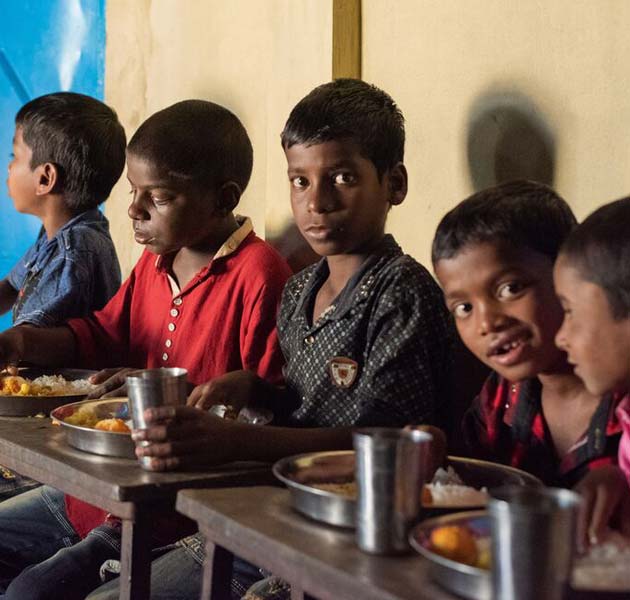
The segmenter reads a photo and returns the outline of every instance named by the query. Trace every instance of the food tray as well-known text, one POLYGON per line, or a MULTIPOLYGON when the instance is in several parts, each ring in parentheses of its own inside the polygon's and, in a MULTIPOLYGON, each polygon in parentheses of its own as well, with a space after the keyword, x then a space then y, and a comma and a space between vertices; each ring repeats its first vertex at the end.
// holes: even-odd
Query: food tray
MULTIPOLYGON (((50 411, 62 405, 85 398, 87 394, 77 394, 73 395, 49 396, 12 396, 0 395, 0 416, 33 416, 40 414, 49 415, 50 411)), ((25 378, 34 379, 43 375, 61 375, 67 380, 72 381, 80 379, 85 379, 97 371, 77 369, 55 369, 21 368, 18 375, 25 378)))
MULTIPOLYGON (((294 508, 305 515, 321 522, 343 527, 355 528, 355 500, 296 481, 300 472, 324 461, 333 467, 336 459, 340 464, 346 462, 353 455, 354 451, 338 451, 303 454, 286 458, 279 461, 273 467, 274 475, 286 484, 290 491, 294 508)), ((490 488, 508 484, 525 485, 541 485, 540 480, 529 474, 514 468, 490 462, 459 457, 448 456, 447 465, 452 466, 465 484, 477 488, 485 487, 490 488)), ((439 506, 425 507, 433 514, 443 512, 469 510, 480 506, 439 506)), ((336 482, 342 482, 336 477, 336 482)))
POLYGON ((88 400, 64 405, 52 411, 51 417, 59 423, 65 434, 67 443, 77 449, 99 455, 135 459, 135 445, 129 433, 103 431, 67 423, 63 420, 72 415, 80 408, 85 407, 93 409, 97 417, 102 419, 115 418, 121 418, 125 420, 128 418, 128 403, 126 398, 116 398, 118 399, 88 400))
MULTIPOLYGON (((412 529, 409 535, 409 540, 413 548, 429 561, 429 574, 435 582, 447 590, 469 600, 492 600, 490 571, 458 562, 444 557, 431 550, 429 539, 433 529, 446 525, 465 525, 470 529, 475 537, 486 537, 490 535, 490 523, 488 514, 484 511, 471 511, 440 516, 423 521, 412 529)), ((627 600, 630 596, 630 591, 608 591, 604 590, 576 589, 570 588, 568 596, 569 600, 627 600)))

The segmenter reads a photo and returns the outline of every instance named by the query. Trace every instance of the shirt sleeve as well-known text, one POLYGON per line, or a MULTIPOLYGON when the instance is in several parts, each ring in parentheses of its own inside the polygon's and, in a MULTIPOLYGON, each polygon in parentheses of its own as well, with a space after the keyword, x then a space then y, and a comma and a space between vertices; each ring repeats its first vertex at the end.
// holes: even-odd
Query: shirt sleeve
POLYGON ((265 274, 265 282, 253 296, 252 301, 246 304, 241 324, 241 354, 245 370, 252 370, 260 377, 273 384, 281 384, 283 380, 282 369, 284 364, 284 360, 278 339, 276 327, 276 319, 284 286, 291 272, 284 260, 279 257, 273 263, 262 269, 265 274))
POLYGON ((443 302, 441 292, 427 273, 418 282, 408 281, 395 283, 389 293, 383 293, 370 319, 370 328, 363 369, 356 395, 361 405, 357 425, 401 426, 407 424, 422 423, 435 424, 438 402, 449 402, 448 394, 454 336, 452 322, 443 302))
POLYGON ((69 320, 67 324, 73 332, 77 341, 78 349, 79 366, 83 368, 103 368, 130 364, 129 353, 129 343, 130 311, 135 281, 135 267, 130 276, 102 310, 93 313, 87 317, 69 320))

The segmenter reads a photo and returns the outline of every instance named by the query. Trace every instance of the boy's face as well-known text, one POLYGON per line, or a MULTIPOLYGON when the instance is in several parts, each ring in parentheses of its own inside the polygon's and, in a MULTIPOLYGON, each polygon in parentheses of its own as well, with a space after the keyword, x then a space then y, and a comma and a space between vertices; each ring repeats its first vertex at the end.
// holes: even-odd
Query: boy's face
POLYGON ((565 365, 564 356, 554 343, 554 338, 562 319, 562 309, 554 293, 551 260, 540 253, 524 248, 515 248, 508 244, 480 243, 467 246, 452 258, 440 260, 435 266, 435 272, 444 292, 446 304, 453 315, 459 333, 466 346, 484 363, 510 381, 517 381, 543 374, 556 372, 565 365))
POLYGON ((37 197, 36 192, 38 179, 39 175, 36 169, 31 169, 32 149, 24 142, 21 127, 16 127, 13 142, 12 158, 8 167, 8 177, 7 181, 8 193, 12 200, 17 211, 24 213, 32 213, 37 204, 37 197))
POLYGON ((612 315, 610 305, 603 289, 599 286, 582 278, 579 272, 562 254, 554 267, 554 277, 556 290, 564 311, 564 320, 556 338, 557 345, 567 352, 569 362, 574 365, 574 371, 583 381, 590 393, 598 395, 613 391, 627 392, 630 388, 630 318, 615 320, 612 315))
POLYGON ((402 164, 384 174, 379 181, 375 165, 360 154, 356 144, 350 141, 329 141, 309 146, 297 144, 285 150, 288 166, 288 175, 291 186, 291 204, 296 223, 301 233, 315 252, 321 256, 331 256, 345 254, 361 254, 367 252, 383 237, 387 214, 391 205, 401 203, 406 193, 406 173, 402 164))
POLYGON ((127 160, 127 174, 133 198, 127 213, 133 221, 133 226, 136 242, 147 247, 153 253, 162 255, 174 252, 184 247, 203 249, 208 239, 212 237, 214 224, 217 217, 215 209, 215 198, 213 192, 201 193, 191 187, 186 187, 179 182, 158 173, 151 163, 128 153, 127 160))

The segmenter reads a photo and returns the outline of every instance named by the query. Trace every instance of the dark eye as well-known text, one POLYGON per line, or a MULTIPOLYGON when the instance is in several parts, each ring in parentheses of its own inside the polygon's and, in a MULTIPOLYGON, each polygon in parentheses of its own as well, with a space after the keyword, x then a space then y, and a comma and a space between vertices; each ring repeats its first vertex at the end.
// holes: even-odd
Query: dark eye
POLYGON ((503 284, 498 288, 497 295, 500 299, 510 299, 518 295, 525 287, 524 283, 518 282, 510 282, 503 284))
POLYGON ((290 182, 293 187, 299 189, 304 189, 308 184, 308 180, 304 177, 300 176, 290 178, 290 182))
POLYGON ((467 317, 471 314, 472 310, 472 305, 469 303, 461 303, 454 306, 451 311, 455 318, 459 319, 463 319, 467 317))
POLYGON ((347 172, 337 173, 334 177, 334 183, 337 185, 346 185, 351 184, 355 182, 355 177, 351 173, 347 172))

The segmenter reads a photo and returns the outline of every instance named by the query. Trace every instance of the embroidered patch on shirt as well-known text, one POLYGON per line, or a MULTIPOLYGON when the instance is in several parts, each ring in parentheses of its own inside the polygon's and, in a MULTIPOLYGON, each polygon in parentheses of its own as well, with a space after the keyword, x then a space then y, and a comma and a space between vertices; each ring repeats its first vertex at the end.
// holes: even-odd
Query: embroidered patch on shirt
POLYGON ((329 364, 332 378, 335 385, 341 388, 350 388, 356 379, 358 372, 358 363, 350 358, 344 357, 333 357, 329 364))

